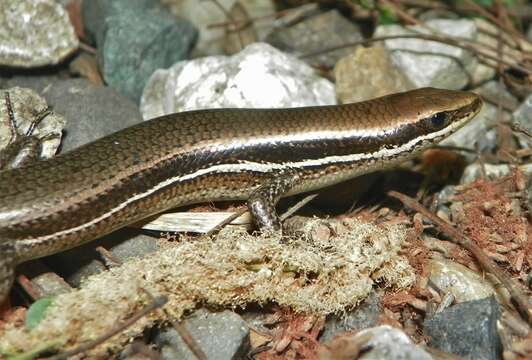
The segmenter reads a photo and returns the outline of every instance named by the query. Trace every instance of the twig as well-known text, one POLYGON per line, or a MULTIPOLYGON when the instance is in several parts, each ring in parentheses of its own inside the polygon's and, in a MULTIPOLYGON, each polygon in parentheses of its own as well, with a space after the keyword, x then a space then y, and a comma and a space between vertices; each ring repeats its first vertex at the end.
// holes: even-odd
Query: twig
MULTIPOLYGON (((208 0, 210 1, 217 7, 222 11, 226 18, 230 20, 232 23, 236 23, 234 18, 229 11, 227 11, 221 3, 217 0, 208 0)), ((239 40, 241 50, 242 49, 244 48, 244 43, 241 32, 237 28, 236 32, 239 40)))
POLYGON ((177 332, 178 332, 182 339, 188 347, 198 360, 206 360, 208 359, 205 353, 197 343, 186 327, 180 323, 176 321, 171 321, 172 325, 177 332))
POLYGON ((311 194, 307 196, 297 203, 289 208, 285 213, 280 216, 280 220, 283 221, 292 215, 296 212, 301 208, 318 196, 318 193, 314 194, 311 194))
POLYGON ((122 323, 111 330, 109 332, 76 348, 51 357, 45 358, 47 360, 64 360, 76 355, 87 351, 99 345, 107 340, 123 331, 137 321, 151 312, 165 305, 168 300, 166 296, 160 296, 153 299, 153 301, 144 308, 122 323))
POLYGON ((444 233, 448 235, 452 241, 463 247, 472 253, 483 270, 494 275, 507 289, 511 295, 515 303, 517 309, 523 318, 532 326, 532 311, 528 299, 514 283, 514 281, 498 268, 496 264, 491 259, 490 260, 479 246, 453 227, 448 223, 431 212, 413 199, 403 194, 391 190, 388 195, 401 201, 406 206, 420 213, 428 219, 444 233))
POLYGON ((511 126, 512 130, 516 131, 514 132, 519 132, 531 138, 532 138, 532 133, 527 129, 521 126, 520 124, 516 123, 512 123, 511 126))
MULTIPOLYGON (((495 62, 499 61, 505 65, 519 70, 527 74, 532 74, 532 70, 524 67, 516 63, 513 64, 505 59, 499 59, 495 56, 486 53, 469 44, 462 44, 459 40, 432 35, 422 34, 406 34, 402 35, 395 35, 376 37, 347 43, 340 45, 301 55, 300 58, 305 58, 317 56, 326 53, 349 47, 361 45, 367 45, 374 42, 397 39, 417 39, 440 42, 448 45, 453 46, 467 50, 491 60, 495 62)), ((496 67, 495 66, 487 64, 492 67, 496 67)))
POLYGON ((247 207, 238 210, 229 216, 221 222, 206 233, 206 236, 211 236, 219 232, 222 228, 226 226, 236 219, 241 216, 248 211, 247 207))

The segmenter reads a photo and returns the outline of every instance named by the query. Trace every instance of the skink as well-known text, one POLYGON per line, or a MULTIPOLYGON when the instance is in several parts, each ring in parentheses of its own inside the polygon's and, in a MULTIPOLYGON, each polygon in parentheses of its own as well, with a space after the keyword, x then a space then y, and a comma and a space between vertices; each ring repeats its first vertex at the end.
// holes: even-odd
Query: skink
POLYGON ((51 159, 0 172, 0 301, 7 295, 13 282, 15 266, 22 262, 56 253, 82 244, 147 217, 181 205, 209 201, 247 199, 249 209, 260 228, 275 229, 279 227, 274 207, 279 198, 328 186, 362 174, 389 167, 408 158, 455 132, 479 112, 483 102, 477 95, 467 92, 424 88, 353 104, 285 109, 220 109, 191 111, 163 116, 126 129, 51 159))

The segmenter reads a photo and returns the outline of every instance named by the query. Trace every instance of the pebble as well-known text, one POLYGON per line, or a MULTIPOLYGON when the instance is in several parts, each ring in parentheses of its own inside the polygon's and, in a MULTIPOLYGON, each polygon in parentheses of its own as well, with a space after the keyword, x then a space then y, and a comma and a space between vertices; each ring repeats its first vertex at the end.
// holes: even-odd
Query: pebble
POLYGON ((313 69, 303 62, 264 43, 254 43, 232 57, 214 56, 180 62, 168 69, 160 69, 153 74, 147 84, 141 99, 141 111, 145 119, 186 110, 227 107, 246 108, 273 108, 336 104, 334 86, 331 82, 316 75, 313 69))
MULTIPOLYGON (((441 43, 419 39, 393 39, 384 41, 384 46, 392 52, 392 58, 394 62, 414 84, 417 87, 424 87, 428 86, 455 90, 464 88, 469 82, 470 75, 478 65, 478 61, 466 50, 441 43)), ((472 20, 462 19, 458 20, 446 19, 432 19, 427 21, 426 25, 437 30, 445 35, 475 40, 477 35, 477 29, 475 24, 472 20)), ((382 25, 377 28, 374 37, 413 34, 418 33, 427 34, 428 30, 419 26, 404 27, 396 24, 382 25)))
MULTIPOLYGON (((249 334, 249 329, 243 319, 237 314, 230 311, 212 312, 202 309, 195 312, 190 318, 186 319, 181 323, 188 331, 196 343, 209 360, 245 359, 247 354, 250 349, 249 334)), ((163 360, 184 359, 193 359, 195 357, 176 330, 172 328, 163 329, 155 338, 155 341, 161 349, 163 360)))
POLYGON ((433 358, 426 351, 414 344, 410 338, 405 333, 400 330, 384 325, 363 330, 357 333, 357 338, 368 334, 372 336, 366 345, 370 349, 357 359, 364 360, 432 360, 433 358))
POLYGON ((489 297, 484 299, 466 302, 458 304, 443 310, 424 322, 424 330, 426 335, 430 337, 429 345, 446 352, 452 353, 465 359, 486 360, 499 360, 501 355, 502 347, 500 338, 497 329, 497 321, 499 320, 501 312, 500 307, 494 297, 489 297))
POLYGON ((406 91, 414 88, 414 86, 406 76, 393 64, 388 50, 382 47, 377 46, 368 48, 360 47, 349 55, 342 58, 337 62, 334 71, 334 75, 336 82, 336 92, 340 103, 350 103, 362 101, 394 93, 406 91))
MULTIPOLYGON (((505 176, 510 174, 512 170, 516 166, 511 166, 507 164, 484 164, 474 163, 467 166, 464 171, 461 178, 460 183, 465 184, 470 183, 484 176, 484 172, 488 179, 494 179, 505 176)), ((518 166, 519 170, 523 172, 525 176, 530 177, 532 176, 532 164, 529 163, 518 166)))
MULTIPOLYGON (((265 41, 270 44, 279 49, 297 56, 308 54, 328 48, 362 40, 363 38, 359 26, 345 18, 336 10, 331 10, 302 20, 295 24, 279 28, 269 34, 265 41)), ((344 48, 333 51, 330 51, 317 56, 307 57, 303 59, 312 66, 319 67, 332 68, 340 58, 349 54, 353 48, 344 48)))
MULTIPOLYGON (((7 86, 9 88, 0 91, 0 124, 0 149, 4 149, 11 140, 11 130, 7 123, 8 115, 5 94, 8 90, 14 116, 19 134, 25 134, 30 125, 35 119, 36 114, 48 108, 47 101, 33 90, 28 88, 7 86)), ((33 134, 39 138, 48 137, 41 144, 41 150, 37 157, 41 158, 52 158, 56 153, 61 141, 62 130, 65 126, 66 121, 59 111, 54 111, 44 118, 35 129, 33 134)))
POLYGON ((158 238, 139 233, 139 231, 134 229, 126 228, 114 232, 111 234, 73 249, 59 253, 45 259, 47 264, 65 278, 68 283, 75 287, 79 287, 82 281, 89 276, 104 271, 110 267, 124 262, 129 259, 142 257, 157 250, 159 246, 158 238), (108 264, 96 248, 100 246, 104 248, 112 255, 113 261, 108 264))
POLYGON ((355 332, 378 325, 381 312, 382 314, 381 297, 374 291, 368 295, 368 297, 355 308, 347 313, 338 315, 332 315, 327 318, 322 333, 320 337, 320 341, 325 342, 344 332, 351 331, 355 332))
POLYGON ((96 42, 100 67, 104 78, 107 84, 134 101, 138 101, 142 93, 145 83, 155 70, 168 67, 174 63, 189 56, 189 52, 197 37, 197 31, 189 21, 176 18, 155 1, 143 0, 92 0, 83 2, 82 11, 87 32, 96 42))
POLYGON ((79 43, 67 13, 61 5, 52 0, 1 0, 0 5, 0 66, 6 66, 30 68, 58 64, 74 52, 78 47, 79 43))
POLYGON ((481 299, 491 296, 495 293, 493 286, 483 277, 464 266, 450 260, 442 259, 431 259, 428 263, 427 269, 429 274, 429 279, 437 288, 441 292, 445 293, 450 292, 458 303, 481 299))
POLYGON ((66 152, 85 144, 142 121, 138 108, 133 102, 108 87, 95 86, 85 79, 61 79, 56 76, 17 76, 7 81, 7 85, 14 86, 23 86, 34 89, 38 93, 45 98, 49 105, 53 107, 55 113, 60 114, 66 117, 65 135, 61 145, 61 152, 66 152))

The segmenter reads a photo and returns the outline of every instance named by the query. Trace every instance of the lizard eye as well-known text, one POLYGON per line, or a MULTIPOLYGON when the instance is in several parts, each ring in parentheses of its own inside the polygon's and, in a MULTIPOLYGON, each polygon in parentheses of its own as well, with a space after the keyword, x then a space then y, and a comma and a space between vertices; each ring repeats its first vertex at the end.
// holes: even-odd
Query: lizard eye
POLYGON ((447 125, 449 117, 447 113, 445 112, 440 112, 431 116, 429 119, 431 125, 436 128, 441 128, 447 125))

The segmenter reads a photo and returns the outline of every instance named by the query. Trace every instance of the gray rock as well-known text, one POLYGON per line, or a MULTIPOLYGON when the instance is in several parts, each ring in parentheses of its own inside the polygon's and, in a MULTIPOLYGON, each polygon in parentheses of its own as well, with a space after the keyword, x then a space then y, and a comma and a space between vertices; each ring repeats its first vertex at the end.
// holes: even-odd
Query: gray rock
POLYGON ((387 50, 382 47, 373 47, 369 48, 359 47, 356 51, 338 61, 334 69, 334 75, 336 82, 336 90, 338 98, 341 103, 346 103, 357 102, 371 99, 377 97, 413 89, 413 85, 406 77, 393 63, 387 50))
POLYGON ((52 0, 31 1, 27 0, 1 0, 0 5, 0 52, 0 65, 19 67, 37 67, 47 65, 58 64, 77 49, 79 42, 67 13, 61 5, 52 0))
MULTIPOLYGON (((348 43, 362 40, 363 37, 358 26, 342 16, 337 10, 331 10, 303 20, 294 25, 277 29, 270 34, 265 41, 270 44, 288 53, 295 55, 302 55, 322 50, 331 47, 342 45, 348 43)), ((340 58, 349 54, 353 48, 345 48, 306 58, 304 60, 313 66, 321 66, 332 68, 340 58)))
POLYGON ((442 292, 446 293, 450 292, 458 303, 482 299, 495 294, 493 286, 483 277, 462 265, 446 259, 431 259, 428 263, 429 280, 442 292))
MULTIPOLYGON (((10 88, 4 90, 0 89, 0 130, 0 149, 4 149, 11 142, 11 130, 7 123, 8 116, 6 102, 5 93, 9 91, 9 96, 18 132, 21 135, 25 134, 31 124, 36 118, 36 114, 49 108, 46 100, 31 89, 27 88, 9 86, 10 88)), ((40 139, 44 139, 41 144, 41 152, 37 154, 39 158, 48 158, 53 157, 56 153, 61 141, 62 130, 65 126, 66 120, 59 112, 56 111, 51 113, 42 120, 32 133, 40 139)))
MULTIPOLYGON (((453 145, 473 149, 477 149, 481 152, 490 152, 494 150, 496 144, 491 137, 490 131, 499 121, 497 113, 497 107, 488 101, 485 101, 482 109, 478 115, 460 130, 442 141, 441 145, 453 145)), ((488 99, 500 99, 510 108, 519 106, 516 98, 508 92, 504 86, 495 81, 490 81, 472 91, 488 99)), ((503 120, 510 119, 510 113, 503 110, 502 115, 503 120)))
POLYGON ((73 286, 78 287, 83 280, 89 276, 103 271, 107 269, 107 265, 118 265, 116 264, 106 264, 103 258, 96 249, 99 245, 109 251, 116 260, 120 263, 132 258, 141 257, 157 250, 159 246, 157 238, 145 235, 134 229, 122 229, 97 240, 61 253, 45 259, 46 263, 52 268, 63 276, 67 282, 73 286))
MULTIPOLYGON (((441 43, 419 39, 394 39, 384 41, 385 47, 391 51, 393 61, 417 87, 429 86, 450 89, 461 89, 469 83, 470 74, 478 65, 478 61, 467 51, 441 43)), ((474 21, 463 19, 458 20, 444 19, 435 19, 427 21, 427 25, 446 35, 475 40, 477 35, 477 29, 474 21)), ((427 34, 428 30, 419 26, 402 27, 396 24, 379 26, 375 33, 375 37, 421 33, 427 34)))
POLYGON ((358 358, 364 360, 433 360, 432 356, 422 349, 414 344, 404 332, 386 325, 367 329, 358 332, 356 336, 359 337, 369 334, 373 337, 365 344, 371 349, 358 358))
POLYGON ((436 315, 432 318, 425 321, 424 326, 425 333, 430 337, 429 345, 444 351, 452 353, 467 359, 484 360, 497 360, 501 358, 502 346, 497 330, 497 322, 500 317, 501 311, 497 302, 493 296, 485 299, 461 303, 446 309, 436 315))
POLYGON ((45 272, 31 279, 32 285, 38 286, 41 296, 46 297, 51 297, 70 292, 72 289, 68 283, 62 278, 55 273, 51 272, 45 272))
POLYGON ((12 86, 20 84, 32 88, 41 94, 53 108, 55 112, 62 114, 67 118, 66 133, 62 143, 61 152, 65 152, 124 128, 143 121, 135 104, 108 87, 101 87, 93 85, 87 80, 79 79, 60 80, 53 76, 41 77, 29 77, 16 77, 9 80, 8 84, 12 86))
MULTIPOLYGON (((183 321, 182 323, 209 360, 215 360, 244 359, 250 348, 249 337, 249 329, 243 319, 238 315, 230 311, 212 313, 205 310, 199 310, 191 317, 183 321)), ((159 333, 156 337, 155 341, 162 350, 162 355, 164 360, 191 359, 195 358, 193 354, 174 328, 167 328, 159 333)))
POLYGON ((179 62, 167 70, 158 70, 153 74, 145 88, 141 101, 141 111, 145 119, 170 113, 203 108, 232 107, 246 108, 269 107, 290 107, 333 104, 336 102, 333 83, 316 75, 313 69, 303 62, 290 55, 285 54, 265 43, 254 43, 232 57, 214 56, 179 62))
MULTIPOLYGON (((522 128, 526 130, 530 133, 532 133, 532 94, 530 94, 517 109, 513 112, 513 119, 514 123, 518 125, 522 128)), ((528 148, 532 147, 532 139, 524 134, 518 133, 517 136, 520 146, 524 148, 528 148)))
POLYGON ((156 69, 165 68, 180 60, 187 58, 189 51, 197 36, 197 32, 191 23, 186 20, 176 18, 154 1, 140 0, 117 0, 111 1, 97 0, 83 2, 83 13, 87 15, 87 25, 88 31, 96 41, 98 52, 98 58, 105 81, 119 92, 137 102, 147 80, 156 69), (93 20, 94 24, 89 23, 93 20))
POLYGON ((337 335, 344 332, 351 331, 359 331, 363 329, 369 328, 377 325, 379 321, 379 317, 382 312, 382 307, 380 302, 381 297, 373 290, 365 300, 354 309, 345 314, 339 315, 332 315, 327 318, 324 328, 320 337, 320 341, 329 341, 337 335))

